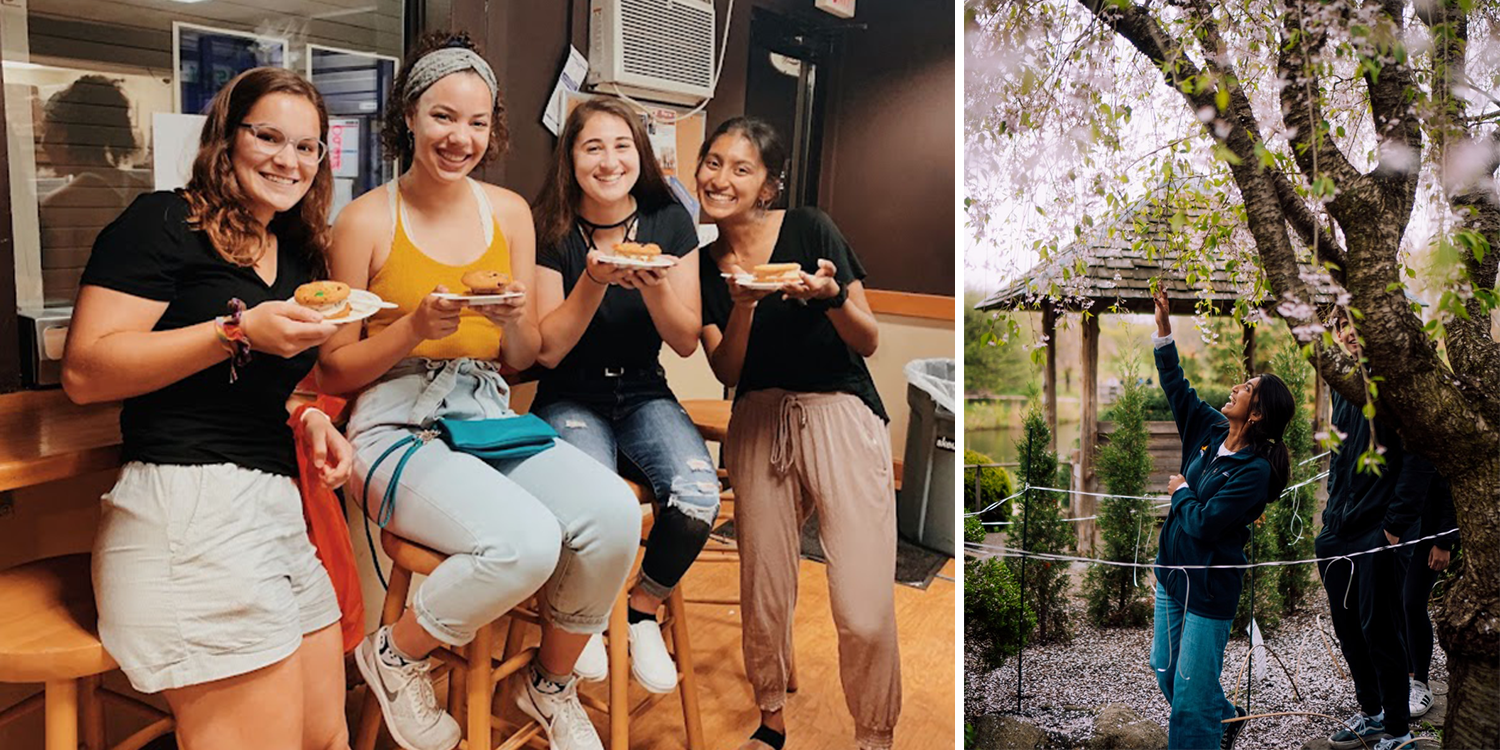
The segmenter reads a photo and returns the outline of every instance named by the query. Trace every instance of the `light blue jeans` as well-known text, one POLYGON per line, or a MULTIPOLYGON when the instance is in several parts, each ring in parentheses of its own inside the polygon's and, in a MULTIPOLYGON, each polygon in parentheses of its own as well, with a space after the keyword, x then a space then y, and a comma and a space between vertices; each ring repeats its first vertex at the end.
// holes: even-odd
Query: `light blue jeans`
MULTIPOLYGON (((440 641, 457 646, 469 643, 478 627, 497 618, 545 586, 545 616, 567 633, 600 633, 621 590, 638 545, 641 515, 636 497, 616 474, 566 442, 524 459, 488 461, 449 448, 442 440, 433 440, 414 453, 401 472, 388 530, 450 556, 417 588, 411 605, 424 629, 440 641)), ((514 415, 508 406, 509 388, 492 363, 474 360, 413 360, 405 360, 357 398, 347 432, 356 452, 351 497, 359 501, 369 484, 367 514, 375 514, 403 450, 391 454, 368 479, 371 465, 392 444, 438 418, 491 419, 514 415)))
POLYGON ((1158 582, 1155 599, 1154 630, 1150 662, 1161 690, 1171 706, 1168 736, 1168 750, 1200 750, 1218 748, 1224 726, 1221 721, 1237 716, 1234 706, 1226 699, 1220 680, 1224 655, 1233 621, 1206 618, 1188 612, 1168 595, 1162 585, 1158 582))
POLYGON ((710 535, 712 523, 719 511, 719 481, 706 445, 682 406, 674 398, 650 398, 605 409, 566 398, 535 406, 532 412, 549 422, 564 439, 611 469, 634 467, 646 477, 657 500, 657 517, 646 545, 641 571, 641 589, 654 597, 666 599, 699 554, 710 535))

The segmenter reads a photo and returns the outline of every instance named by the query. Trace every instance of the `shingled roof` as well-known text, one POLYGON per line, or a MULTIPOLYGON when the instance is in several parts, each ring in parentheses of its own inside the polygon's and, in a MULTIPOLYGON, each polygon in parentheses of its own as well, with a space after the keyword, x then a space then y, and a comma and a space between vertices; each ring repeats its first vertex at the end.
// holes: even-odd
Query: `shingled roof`
MULTIPOLYGON (((1159 277, 1165 283, 1173 314, 1194 314, 1199 300, 1208 300, 1227 313, 1239 298, 1249 299, 1258 307, 1270 303, 1269 290, 1256 296, 1254 274, 1241 271, 1256 268, 1253 242, 1243 224, 1225 225, 1222 218, 1236 216, 1232 211, 1215 212, 1202 202, 1186 208, 1168 204, 1160 193, 1141 200, 1112 225, 1091 228, 1075 242, 976 305, 979 310, 1034 308, 1048 298, 1061 309, 1152 313, 1151 280, 1159 277), (1214 247, 1219 253, 1205 279, 1202 265, 1191 269, 1183 259, 1185 247, 1214 247)), ((1313 282, 1316 304, 1323 306, 1332 303, 1339 290, 1324 270, 1303 262, 1303 277, 1313 282)), ((1193 199, 1221 200, 1194 193, 1193 199)))

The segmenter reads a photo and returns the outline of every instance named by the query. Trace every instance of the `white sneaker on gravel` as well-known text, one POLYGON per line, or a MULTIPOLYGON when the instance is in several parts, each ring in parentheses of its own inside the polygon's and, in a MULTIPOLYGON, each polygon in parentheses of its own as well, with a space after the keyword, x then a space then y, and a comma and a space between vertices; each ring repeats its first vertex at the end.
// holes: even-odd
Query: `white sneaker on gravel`
POLYGON ((1410 681, 1409 704, 1409 713, 1412 718, 1420 717, 1429 711, 1433 702, 1432 692, 1427 684, 1416 680, 1412 677, 1410 681))
POLYGON ((649 692, 659 694, 669 693, 676 687, 678 679, 677 668, 665 644, 659 623, 654 619, 641 621, 628 626, 628 640, 632 674, 637 682, 649 692))
POLYGON ((379 651, 389 637, 389 629, 387 625, 369 636, 357 646, 355 661, 369 689, 378 700, 388 728, 396 743, 407 750, 450 750, 458 745, 461 733, 458 722, 437 706, 430 673, 431 663, 426 660, 406 663, 402 666, 392 666, 380 658, 379 651))
POLYGON ((597 682, 605 680, 608 675, 608 655, 601 634, 592 634, 574 664, 574 674, 584 681, 597 682))
POLYGON ((578 699, 577 690, 578 679, 572 679, 559 693, 551 694, 542 692, 535 686, 533 677, 528 674, 525 688, 517 693, 517 704, 521 710, 540 724, 547 736, 550 747, 554 750, 603 750, 603 745, 590 719, 578 699))

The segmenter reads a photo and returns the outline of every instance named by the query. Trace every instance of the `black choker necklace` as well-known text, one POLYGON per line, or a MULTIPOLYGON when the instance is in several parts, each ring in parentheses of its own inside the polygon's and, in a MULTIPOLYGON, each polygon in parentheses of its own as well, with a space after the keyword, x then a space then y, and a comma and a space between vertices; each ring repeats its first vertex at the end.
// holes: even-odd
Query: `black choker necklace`
POLYGON ((589 251, 597 249, 594 239, 594 234, 599 230, 605 230, 624 227, 625 240, 630 240, 634 234, 639 208, 635 208, 630 214, 620 221, 610 224, 596 224, 579 215, 575 215, 579 233, 589 251))
POLYGON ((634 222, 638 214, 638 209, 636 209, 620 221, 609 224, 597 224, 588 220, 579 214, 576 218, 577 222, 591 233, 601 229, 611 229, 626 226, 634 222))

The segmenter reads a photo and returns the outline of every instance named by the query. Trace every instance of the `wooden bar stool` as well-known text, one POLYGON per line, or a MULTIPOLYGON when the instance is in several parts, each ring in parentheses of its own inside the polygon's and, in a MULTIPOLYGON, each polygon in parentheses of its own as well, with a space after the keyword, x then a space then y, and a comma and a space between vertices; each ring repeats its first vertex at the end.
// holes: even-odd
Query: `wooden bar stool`
POLYGON ((45 707, 45 750, 78 750, 81 715, 83 746, 89 750, 106 750, 101 700, 105 698, 149 715, 154 721, 109 750, 136 750, 175 728, 174 719, 151 705, 100 687, 100 676, 119 667, 99 642, 89 554, 74 554, 35 561, 0 572, 0 683, 43 683, 45 690, 0 713, 0 725, 4 725, 40 707, 45 707))
MULTIPOLYGON (((448 708, 465 732, 459 747, 469 750, 509 750, 546 741, 542 727, 530 719, 518 725, 500 718, 496 711, 502 681, 524 670, 535 655, 536 647, 521 648, 524 622, 541 623, 535 610, 518 607, 498 621, 480 627, 462 655, 444 646, 432 653, 449 671, 448 708), (503 621, 505 629, 503 657, 497 661, 493 656, 495 626, 503 621), (496 730, 510 733, 499 746, 493 745, 496 730)), ((405 610, 413 574, 428 575, 446 559, 445 555, 382 530, 381 546, 394 563, 380 621, 385 625, 396 623, 405 610)), ((377 699, 367 689, 353 746, 354 750, 373 750, 384 721, 377 699)))
MULTIPOLYGON (((590 696, 580 696, 585 705, 608 714, 610 726, 610 750, 626 750, 629 746, 629 720, 654 706, 663 696, 652 694, 633 707, 629 706, 628 685, 631 678, 628 657, 628 584, 613 608, 605 637, 609 656, 608 703, 598 701, 590 696), (627 710, 619 711, 610 710, 614 706, 625 706, 627 710)), ((666 640, 678 673, 677 690, 682 707, 689 750, 702 750, 705 746, 696 682, 695 666, 691 648, 686 605, 679 585, 664 602, 665 615, 659 623, 669 636, 666 640)), ((654 496, 650 488, 626 478, 628 484, 646 510, 654 507, 654 496)), ((642 513, 642 541, 646 536, 646 513, 642 513)), ((634 581, 639 569, 636 565, 627 581, 634 581)))

